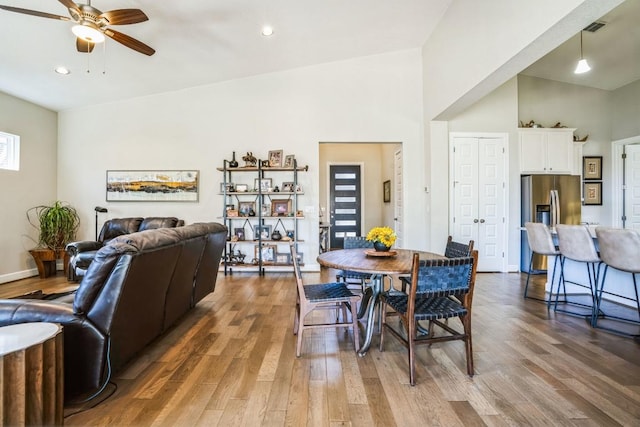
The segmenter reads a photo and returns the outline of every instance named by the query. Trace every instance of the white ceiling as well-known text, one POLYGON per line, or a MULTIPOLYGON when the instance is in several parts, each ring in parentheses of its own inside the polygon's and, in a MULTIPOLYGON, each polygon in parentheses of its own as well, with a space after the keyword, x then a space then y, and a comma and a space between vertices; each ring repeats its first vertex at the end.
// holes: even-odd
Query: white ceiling
POLYGON ((583 32, 583 56, 588 62, 592 70, 584 74, 577 75, 573 73, 580 55, 580 34, 578 33, 523 71, 521 74, 574 84, 608 90, 614 90, 640 79, 640 27, 638 23, 640 19, 640 0, 628 0, 598 20, 607 24, 595 33, 583 32))
MULTIPOLYGON (((94 0, 91 5, 103 11, 125 8, 140 8, 150 17, 148 22, 112 27, 155 48, 156 54, 148 58, 108 38, 104 51, 99 44, 91 55, 76 52, 74 37, 70 30, 72 23, 0 10, 0 90, 57 111, 169 91, 298 67, 422 46, 439 21, 452 0, 404 0, 400 3, 386 0, 217 0, 185 0, 178 2, 143 0, 94 0), (266 22, 274 27, 275 34, 267 39, 259 31, 266 22), (73 71, 69 76, 58 75, 52 69, 63 64, 73 71)), ((521 74, 613 91, 640 78, 640 0, 628 0, 601 18, 607 24, 596 33, 583 33, 584 54, 593 69, 588 73, 576 76, 573 72, 579 55, 579 33, 524 70, 521 74)), ((65 6, 55 0, 0 0, 0 4, 68 16, 65 6)))
MULTIPOLYGON (((76 52, 75 39, 70 30, 72 23, 0 10, 0 91, 16 96, 57 111, 180 89, 275 71, 422 46, 450 4, 452 0, 404 0, 400 2, 385 0, 226 0, 213 1, 201 0, 163 1, 141 0, 93 0, 92 6, 103 11, 126 8, 139 8, 147 14, 149 22, 112 27, 156 49, 155 55, 148 57, 109 39, 104 50, 99 44, 90 55, 76 52), (274 27, 274 36, 267 38, 259 33, 265 22, 274 27), (67 66, 73 72, 65 77, 52 71, 61 65, 67 66)), ((0 4, 68 16, 67 8, 56 0, 0 0, 0 4)))

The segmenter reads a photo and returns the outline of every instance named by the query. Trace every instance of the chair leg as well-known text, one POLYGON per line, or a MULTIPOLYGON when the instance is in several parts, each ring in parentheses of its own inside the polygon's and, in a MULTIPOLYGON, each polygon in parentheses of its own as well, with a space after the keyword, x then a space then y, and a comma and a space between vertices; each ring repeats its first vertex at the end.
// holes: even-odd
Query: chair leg
POLYGON ((356 303, 354 300, 350 305, 351 311, 354 342, 355 351, 357 352, 360 348, 359 329, 357 313, 356 307, 356 303))
POLYGON ((416 329, 417 323, 415 319, 408 319, 409 321, 407 339, 408 337, 409 352, 408 350, 409 356, 410 382, 411 387, 415 385, 415 349, 416 329))
POLYGON ((530 278, 532 270, 532 266, 534 254, 533 250, 531 253, 529 269, 528 268, 527 278, 526 282, 523 296, 525 299, 529 297, 527 295, 529 284, 530 278))
POLYGON ((386 305, 382 302, 380 302, 381 306, 381 325, 380 332, 379 345, 379 349, 381 352, 384 351, 384 333, 386 321, 386 313, 387 309, 386 305))
POLYGON ((467 364, 467 372, 470 377, 474 377, 474 369, 473 354, 472 345, 471 322, 471 315, 465 315, 462 319, 463 326, 466 337, 465 341, 467 364))

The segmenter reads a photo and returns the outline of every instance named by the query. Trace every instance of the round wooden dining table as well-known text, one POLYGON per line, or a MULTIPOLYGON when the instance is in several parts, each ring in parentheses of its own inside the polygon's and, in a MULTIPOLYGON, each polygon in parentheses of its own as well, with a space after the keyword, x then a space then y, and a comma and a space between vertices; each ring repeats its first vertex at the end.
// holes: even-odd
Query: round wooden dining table
POLYGON ((379 303, 379 297, 383 290, 383 278, 388 275, 407 274, 411 273, 413 254, 418 252, 420 259, 445 259, 443 255, 428 252, 403 249, 395 249, 391 252, 392 256, 380 256, 380 254, 372 254, 370 249, 355 248, 357 249, 347 249, 335 250, 323 253, 318 256, 317 260, 321 266, 342 270, 348 270, 363 273, 371 273, 371 280, 363 290, 362 307, 366 307, 367 320, 363 343, 358 351, 359 356, 364 356, 368 350, 370 346, 375 326, 375 318, 376 308, 379 303))

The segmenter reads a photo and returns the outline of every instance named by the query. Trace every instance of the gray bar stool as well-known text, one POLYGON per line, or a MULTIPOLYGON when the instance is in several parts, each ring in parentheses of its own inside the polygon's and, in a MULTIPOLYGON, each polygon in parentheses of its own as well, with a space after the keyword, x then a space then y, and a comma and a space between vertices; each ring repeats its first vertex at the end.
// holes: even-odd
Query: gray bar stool
POLYGON ((559 224, 555 226, 558 235, 559 251, 562 255, 561 266, 561 276, 560 280, 563 286, 567 305, 572 305, 589 309, 588 313, 581 311, 572 311, 566 308, 558 309, 558 302, 559 291, 556 295, 556 299, 553 310, 577 316, 588 317, 590 321, 594 316, 599 315, 596 300, 596 291, 601 264, 602 264, 591 235, 586 227, 582 225, 573 225, 559 224), (587 284, 567 281, 564 275, 564 266, 567 259, 571 260, 575 262, 585 263, 589 282, 588 288, 590 292, 591 302, 587 304, 575 301, 570 301, 567 299, 565 283, 570 283, 587 288, 587 284))
MULTIPOLYGON (((635 275, 640 272, 640 234, 637 230, 621 229, 617 229, 605 227, 596 227, 596 233, 598 240, 601 258, 605 265, 600 284, 600 288, 597 294, 597 308, 599 309, 604 291, 608 267, 630 273, 633 278, 636 305, 638 313, 638 320, 634 320, 623 317, 609 315, 605 318, 615 319, 619 321, 635 324, 640 324, 640 302, 638 297, 639 293, 635 275)), ((592 326, 610 331, 627 336, 639 336, 621 330, 603 326, 598 324, 598 316, 593 315, 592 318, 592 326)), ((611 293, 613 295, 633 302, 633 298, 611 293)))
MULTIPOLYGON (((557 265, 561 257, 558 248, 554 245, 552 237, 550 232, 548 226, 542 223, 525 222, 525 228, 527 232, 528 243, 532 253, 530 261, 529 268, 527 275, 527 279, 523 295, 525 299, 531 299, 545 302, 550 306, 555 281, 557 265), (548 299, 528 296, 528 290, 530 278, 532 271, 533 259, 534 253, 545 256, 555 256, 553 268, 549 297, 548 299)), ((560 283, 558 283, 558 293, 560 289, 560 283)))

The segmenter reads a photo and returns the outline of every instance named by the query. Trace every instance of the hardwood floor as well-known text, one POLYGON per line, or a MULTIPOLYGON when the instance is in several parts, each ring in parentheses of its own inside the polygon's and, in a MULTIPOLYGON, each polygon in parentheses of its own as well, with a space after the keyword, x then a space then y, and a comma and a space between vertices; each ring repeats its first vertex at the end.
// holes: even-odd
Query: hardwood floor
MULTIPOLYGON (((91 409, 66 417, 65 425, 268 426, 292 425, 353 426, 598 425, 640 425, 640 343, 589 327, 584 319, 548 311, 543 303, 522 299, 524 274, 478 274, 473 311, 474 350, 476 374, 471 380, 467 375, 463 342, 444 343, 418 348, 416 387, 409 386, 407 352, 392 336, 386 340, 384 353, 379 351, 377 335, 367 356, 360 358, 355 354, 350 332, 331 329, 305 332, 303 356, 295 358, 295 341, 292 331, 295 296, 293 274, 269 274, 265 277, 237 273, 232 276, 219 276, 215 292, 207 297, 174 328, 150 346, 124 370, 112 378, 118 389, 110 398, 91 409)), ((0 297, 42 288, 51 290, 68 285, 61 276, 51 279, 29 279, 0 286, 0 297)), ((307 284, 333 278, 333 272, 325 271, 321 274, 305 274, 307 284)), ((541 287, 542 276, 534 277, 534 292, 541 287)))

